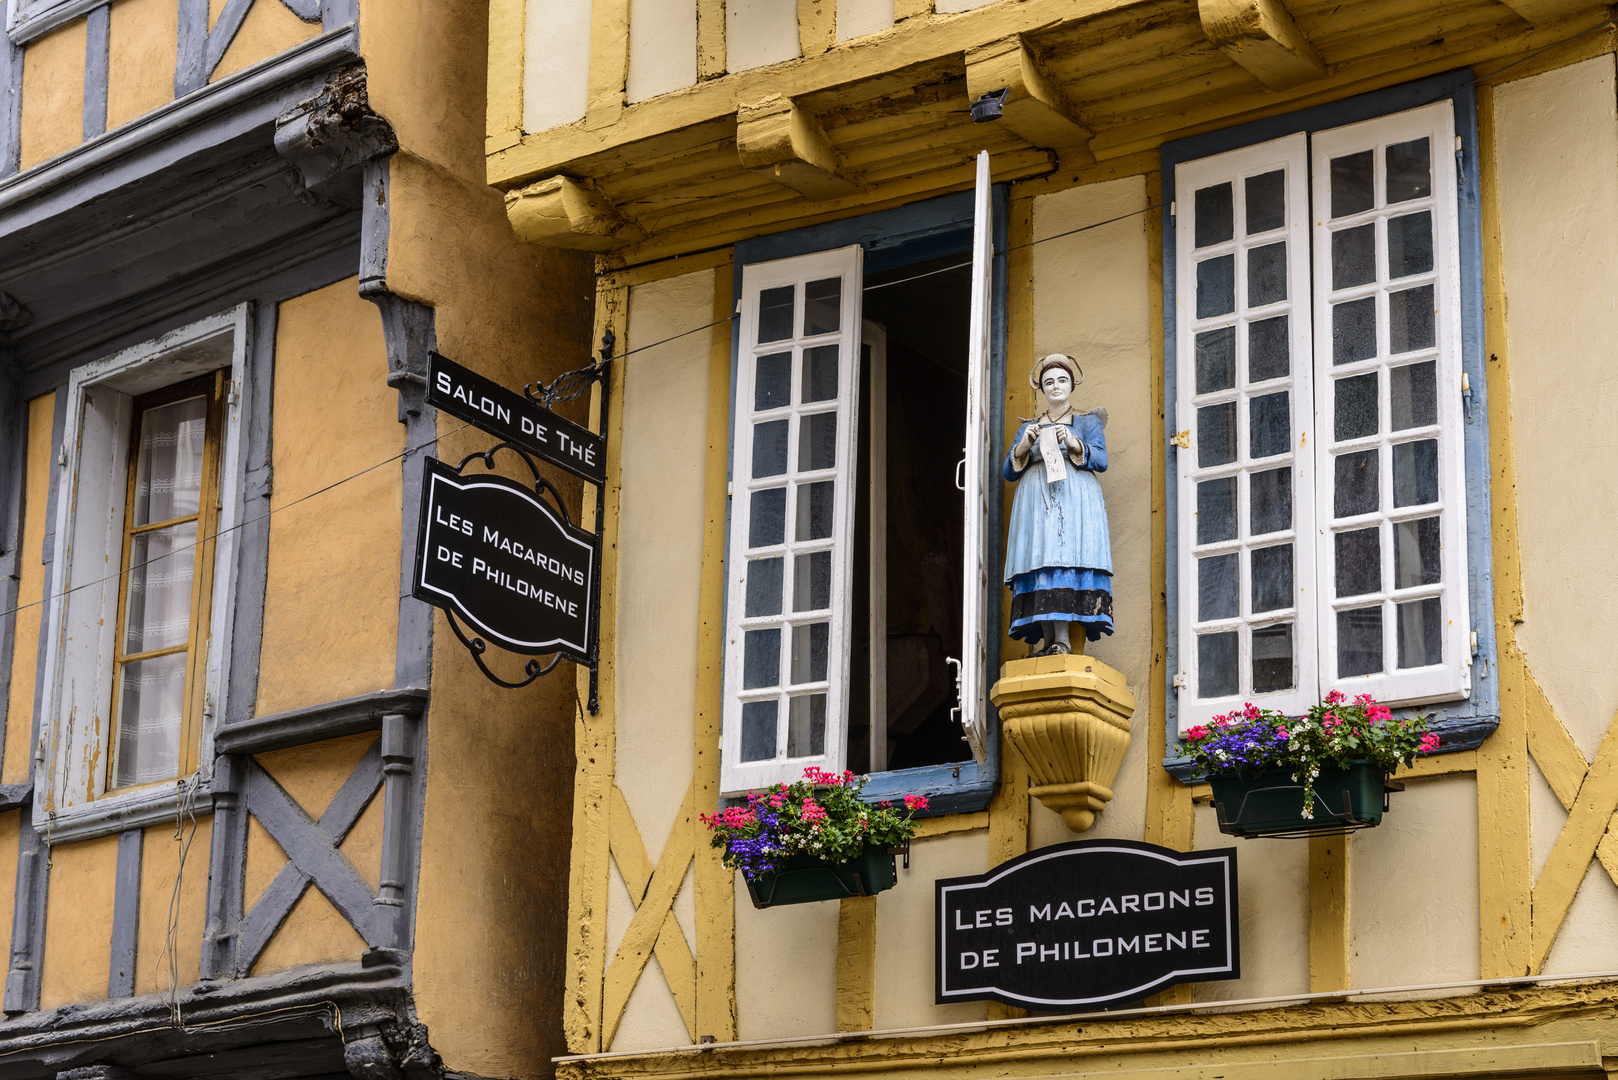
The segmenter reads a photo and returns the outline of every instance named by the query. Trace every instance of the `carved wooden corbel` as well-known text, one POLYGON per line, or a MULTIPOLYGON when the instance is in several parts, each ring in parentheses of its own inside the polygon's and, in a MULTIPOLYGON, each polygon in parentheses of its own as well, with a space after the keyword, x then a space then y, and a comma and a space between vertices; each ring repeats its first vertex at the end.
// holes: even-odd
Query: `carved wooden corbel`
POLYGON ((645 238, 644 231, 621 215, 600 193, 583 181, 563 176, 555 176, 506 193, 505 202, 508 218, 517 237, 525 243, 578 250, 607 251, 645 238))
POLYGON ((1271 90, 1286 90, 1323 77, 1326 73, 1325 63, 1289 14, 1281 0, 1198 0, 1199 15, 1205 34, 1227 57, 1246 70, 1271 90))
POLYGON ((1087 147, 1094 132, 1047 71, 1042 62, 1021 35, 1014 35, 967 50, 965 58, 969 100, 974 100, 987 93, 1007 89, 998 123, 1035 147, 1063 150, 1063 161, 1082 165, 1094 160, 1087 147))
POLYGON ((814 200, 826 200, 855 194, 861 187, 845 175, 835 152, 815 116, 801 105, 782 95, 773 95, 758 103, 739 107, 737 118, 737 151, 743 166, 768 177, 814 200))

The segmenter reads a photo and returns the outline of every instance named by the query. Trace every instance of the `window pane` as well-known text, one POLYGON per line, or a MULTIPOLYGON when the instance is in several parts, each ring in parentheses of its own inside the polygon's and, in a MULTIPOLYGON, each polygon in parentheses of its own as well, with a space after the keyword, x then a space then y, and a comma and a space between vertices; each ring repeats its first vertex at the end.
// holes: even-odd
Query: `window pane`
POLYGON ((781 632, 780 627, 744 631, 743 689, 779 686, 781 632))
POLYGON ((1197 483, 1197 544, 1206 544, 1236 539, 1236 477, 1227 477, 1197 483))
POLYGON ((1340 518, 1375 512, 1379 509, 1378 450, 1372 449, 1337 456, 1335 469, 1334 516, 1340 518))
POLYGON ((118 725, 114 787, 176 779, 178 775, 180 742, 185 693, 185 676, 187 653, 182 652, 126 664, 120 668, 118 683, 118 725))
POLYGON ((1290 529, 1292 525, 1292 492, 1291 471, 1288 467, 1249 474, 1250 533, 1255 536, 1290 529))
POLYGON ((795 685, 826 680, 828 666, 829 624, 823 622, 793 627, 790 672, 790 683, 795 685))
POLYGON ((1375 226, 1373 222, 1357 227, 1333 232, 1331 238, 1332 288, 1339 289, 1370 283, 1376 279, 1375 240, 1375 226))
POLYGON ((1198 467, 1205 468, 1228 463, 1236 459, 1236 443, 1235 402, 1229 402, 1196 409, 1198 467))
POLYGON ((1377 673, 1384 670, 1382 610, 1380 606, 1337 613, 1337 665, 1339 678, 1377 673))
POLYGON ((133 524, 139 526, 196 514, 199 508, 206 425, 206 397, 199 396, 144 411, 141 420, 141 437, 136 467, 133 524))
POLYGON ((1395 522, 1393 526, 1395 588, 1408 588, 1438 583, 1441 578, 1439 516, 1409 521, 1395 522))
POLYGON ((1406 366, 1393 368, 1390 372, 1390 397, 1391 429, 1395 431, 1436 424, 1436 364, 1433 360, 1406 366))
POLYGON ((1246 232, 1250 235, 1269 231, 1282 227, 1285 222, 1285 210, 1284 171, 1278 170, 1245 180, 1246 232))
POLYGON ((1336 597, 1341 598, 1368 594, 1381 591, 1381 560, 1379 528, 1374 527, 1340 533, 1335 536, 1335 577, 1336 597))
POLYGON ((819 756, 825 753, 825 728, 826 694, 814 694, 791 698, 789 708, 787 757, 819 756))
POLYGON ((1393 203, 1431 196, 1432 190, 1429 140, 1425 137, 1418 140, 1391 145, 1386 148, 1387 203, 1393 203))
POLYGON ((1375 296, 1368 297, 1332 306, 1333 364, 1343 364, 1377 356, 1375 296))
POLYGON ((1198 696, 1205 699, 1235 695, 1238 690, 1238 634, 1233 631, 1198 636, 1198 696))
POLYGON ((776 757, 778 702, 772 700, 743 703, 740 761, 746 762, 770 760, 776 757))
POLYGON ((1335 381, 1334 436, 1338 442, 1375 435, 1378 430, 1378 376, 1375 371, 1364 375, 1340 379, 1335 381))
POLYGON ((1442 660, 1441 603, 1439 598, 1434 597, 1396 605, 1397 643, 1397 664, 1400 669, 1440 664, 1442 660))
POLYGON ((803 353, 801 398, 804 403, 836 399, 838 392, 838 346, 834 344, 805 349, 803 353))
POLYGON ((1197 334, 1195 341, 1196 394, 1203 394, 1233 388, 1235 384, 1235 327, 1227 327, 1197 334))
POLYGON ((1223 255, 1197 264, 1197 285, 1196 318, 1210 318, 1234 312, 1235 303, 1234 280, 1234 255, 1223 255))
POLYGON ((797 612, 824 610, 830 607, 831 554, 828 550, 794 556, 793 610, 797 612))
POLYGON ((187 644, 189 637, 189 626, 198 523, 192 522, 130 536, 129 570, 125 605, 124 654, 132 654, 187 644))
POLYGON ((747 565, 745 617, 757 617, 781 614, 782 608, 782 597, 784 562, 781 557, 750 561, 747 565))
POLYGON ((761 478, 783 475, 787 468, 787 445, 789 420, 783 419, 753 425, 752 477, 761 478))
POLYGON ((1390 278, 1399 278, 1432 271, 1434 263, 1431 211, 1423 211, 1417 214, 1391 218, 1388 222, 1388 261, 1390 278))
POLYGON ((1290 447, 1290 435, 1289 392, 1284 391, 1277 393, 1250 398, 1250 457, 1255 458, 1268 457, 1286 453, 1290 447))
POLYGON ((1434 347, 1436 340, 1436 313, 1434 307, 1434 286, 1427 285, 1421 287, 1389 294, 1390 352, 1396 354, 1434 347))
POLYGON ((801 541, 830 538, 832 531, 834 481, 824 481, 798 485, 797 496, 795 539, 801 541))
POLYGON ((1198 594, 1198 621, 1207 621, 1237 617, 1238 613, 1238 554, 1231 553, 1197 560, 1198 594))
POLYGON ((748 545, 751 549, 782 544, 785 538, 785 516, 786 492, 783 487, 754 492, 750 503, 748 545))
POLYGON ((1195 191, 1195 247, 1203 247, 1230 240, 1233 236, 1233 207, 1232 186, 1229 182, 1195 191))
POLYGON ((840 328, 841 290, 841 277, 807 282, 805 289, 804 337, 838 332, 840 328))
POLYGON ((758 324, 758 344, 789 339, 793 336, 795 287, 790 285, 764 290, 760 293, 758 324))
POLYGON ((1255 614, 1288 608, 1294 605, 1293 549, 1290 543, 1278 546, 1256 549, 1251 552, 1251 612, 1255 614))
POLYGON ((1331 173, 1331 215, 1335 218, 1370 210, 1374 205, 1373 188, 1373 151, 1365 151, 1332 159, 1330 167, 1331 173))
POLYGON ((1253 689, 1255 693, 1273 692, 1292 688, 1295 682, 1293 657, 1292 624, 1284 623, 1252 630, 1252 643, 1253 689))
POLYGON ((799 472, 834 468, 836 461, 837 416, 835 411, 804 416, 800 421, 800 432, 798 466, 799 472))
POLYGON ((1395 445, 1393 449, 1393 472, 1394 506, 1401 507, 1437 502, 1438 497, 1437 460, 1437 441, 1429 439, 1395 445))
POLYGON ((1247 302, 1249 306, 1257 307, 1279 302, 1287 299, 1286 244, 1282 242, 1248 250, 1248 263, 1247 302))
POLYGON ((1282 315, 1248 324, 1248 378, 1251 383, 1287 376, 1290 371, 1289 316, 1282 315))
POLYGON ((790 405, 791 353, 776 353, 758 357, 756 361, 755 376, 754 408, 757 412, 790 405))

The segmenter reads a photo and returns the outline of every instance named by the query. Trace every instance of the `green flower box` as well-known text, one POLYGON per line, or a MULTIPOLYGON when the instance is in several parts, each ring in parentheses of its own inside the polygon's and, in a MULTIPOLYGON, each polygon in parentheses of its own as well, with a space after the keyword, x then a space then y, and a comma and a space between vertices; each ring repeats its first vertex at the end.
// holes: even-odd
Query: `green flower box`
POLYGON ((833 863, 813 856, 797 855, 784 858, 775 870, 753 879, 743 875, 754 906, 759 908, 872 895, 893 887, 897 879, 894 851, 869 845, 856 857, 845 862, 833 863))
POLYGON ((1374 765, 1359 761, 1342 768, 1323 768, 1312 784, 1316 798, 1312 818, 1303 817, 1304 787, 1285 769, 1270 770, 1251 778, 1229 775, 1209 777, 1221 832, 1240 837, 1280 837, 1352 831, 1379 825, 1387 808, 1387 792, 1402 790, 1402 784, 1390 780, 1374 765))

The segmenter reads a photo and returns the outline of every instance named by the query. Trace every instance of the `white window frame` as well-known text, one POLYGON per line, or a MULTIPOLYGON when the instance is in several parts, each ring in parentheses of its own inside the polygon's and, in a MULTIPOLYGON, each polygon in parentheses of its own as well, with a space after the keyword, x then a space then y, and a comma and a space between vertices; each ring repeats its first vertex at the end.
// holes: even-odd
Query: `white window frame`
POLYGON ((12 42, 18 46, 37 39, 94 9, 108 4, 110 0, 10 0, 7 13, 7 32, 12 42))
POLYGON ((52 842, 70 841, 173 820, 182 787, 198 799, 210 794, 214 731, 227 694, 238 530, 244 510, 245 460, 242 444, 242 417, 248 414, 249 306, 243 305, 73 370, 66 387, 67 401, 51 578, 45 609, 47 644, 37 775, 44 786, 33 801, 33 826, 52 842), (112 746, 113 662, 120 590, 133 404, 137 396, 228 366, 231 370, 220 460, 218 517, 197 771, 175 782, 108 790, 108 763, 112 746))

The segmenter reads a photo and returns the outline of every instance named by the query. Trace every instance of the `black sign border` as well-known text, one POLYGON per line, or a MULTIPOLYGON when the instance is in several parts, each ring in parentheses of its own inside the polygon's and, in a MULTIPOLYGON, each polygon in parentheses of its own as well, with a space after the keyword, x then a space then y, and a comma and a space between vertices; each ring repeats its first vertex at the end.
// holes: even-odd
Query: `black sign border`
POLYGON ((532 656, 558 653, 584 665, 594 665, 598 640, 594 606, 595 586, 601 571, 601 546, 599 537, 576 527, 528 487, 497 474, 489 473, 469 477, 438 459, 428 457, 424 462, 423 485, 417 535, 418 539, 411 594, 415 599, 457 614, 480 633, 510 652, 532 656), (585 649, 576 650, 566 643, 556 642, 537 648, 524 643, 517 643, 490 629, 471 613, 457 596, 428 589, 424 582, 428 529, 432 503, 431 490, 434 482, 442 477, 459 487, 492 486, 504 488, 522 497, 537 507, 570 538, 588 547, 591 553, 590 601, 586 606, 585 649))
POLYGON ((935 880, 935 1005, 991 999, 1010 1006, 1048 1012, 1054 1009, 1085 1007, 1100 1009, 1110 1005, 1137 1001, 1156 991, 1181 983, 1240 979, 1239 902, 1235 847, 1188 852, 1181 852, 1136 840, 1088 839, 1047 846, 1004 862, 983 874, 935 880), (1122 993, 1093 998, 1037 999, 993 989, 946 993, 944 900, 946 891, 985 886, 1019 869, 1045 860, 1098 850, 1125 851, 1183 865, 1205 862, 1224 862, 1227 885, 1228 967, 1191 973, 1174 971, 1122 993))

